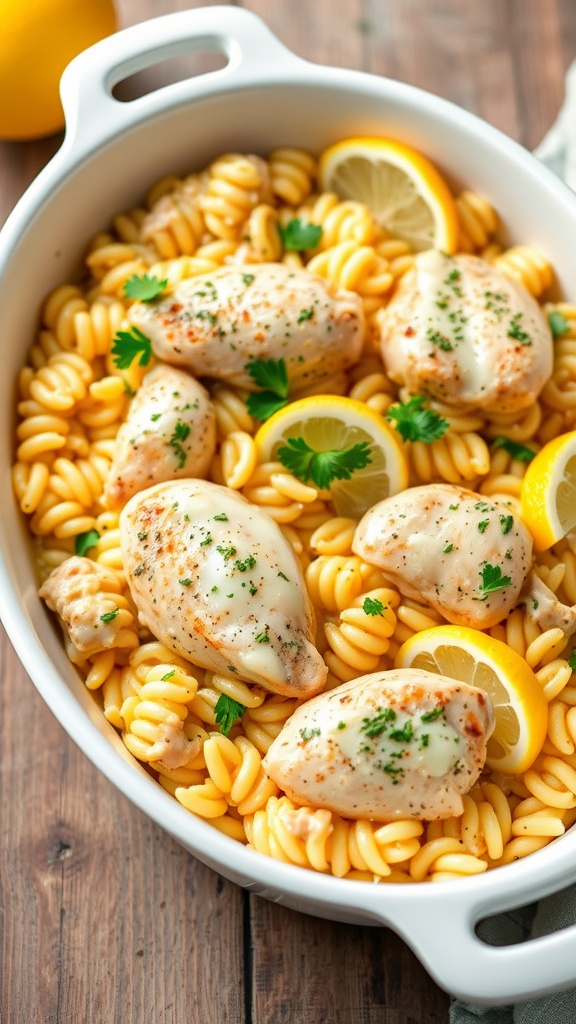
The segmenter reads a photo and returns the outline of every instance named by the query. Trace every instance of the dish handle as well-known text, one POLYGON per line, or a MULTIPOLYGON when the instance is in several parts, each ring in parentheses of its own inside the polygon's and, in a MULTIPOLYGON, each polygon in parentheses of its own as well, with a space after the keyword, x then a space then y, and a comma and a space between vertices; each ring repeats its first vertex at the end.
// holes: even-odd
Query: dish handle
POLYGON ((219 89, 237 89, 258 79, 269 81, 292 70, 314 67, 285 47, 258 16, 236 6, 216 5, 183 11, 151 19, 119 31, 88 48, 71 61, 61 77, 60 93, 65 116, 66 134, 62 149, 81 155, 122 132, 166 109, 167 98, 175 106, 200 97, 211 90, 217 80, 219 89), (163 86, 147 94, 126 102, 115 99, 112 91, 118 83, 161 62, 189 53, 222 53, 228 59, 225 67, 163 86))
MULTIPOLYGON (((574 986, 576 979, 576 924, 552 933, 510 945, 490 945, 480 938, 475 928, 479 920, 488 916, 487 911, 447 897, 440 920, 427 906, 414 903, 408 908, 403 906, 395 921, 392 913, 385 922, 400 934, 439 986, 464 1002, 482 1005, 501 1005, 524 1001, 574 986)), ((488 915, 495 915, 492 908, 488 915)))

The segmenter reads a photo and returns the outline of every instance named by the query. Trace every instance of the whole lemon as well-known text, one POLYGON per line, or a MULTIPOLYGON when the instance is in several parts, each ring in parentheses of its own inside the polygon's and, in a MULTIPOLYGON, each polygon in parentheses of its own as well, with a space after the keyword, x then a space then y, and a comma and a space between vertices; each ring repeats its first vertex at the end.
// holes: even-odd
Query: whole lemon
POLYGON ((0 138, 12 140, 32 139, 52 134, 64 127, 64 117, 59 96, 59 80, 66 65, 81 51, 116 30, 117 22, 112 0, 0 0, 0 134, 0 138))

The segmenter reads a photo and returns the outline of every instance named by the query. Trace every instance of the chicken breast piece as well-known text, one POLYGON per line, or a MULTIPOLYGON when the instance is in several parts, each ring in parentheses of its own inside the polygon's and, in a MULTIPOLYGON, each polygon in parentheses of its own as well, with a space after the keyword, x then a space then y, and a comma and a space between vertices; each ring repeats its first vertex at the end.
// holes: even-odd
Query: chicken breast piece
POLYGON ((329 282, 305 271, 280 264, 255 264, 248 267, 226 266, 205 277, 195 277, 180 283, 172 293, 153 302, 132 304, 128 319, 149 337, 154 353, 165 362, 186 367, 195 375, 213 377, 250 390, 259 390, 246 368, 251 359, 285 359, 292 392, 316 386, 357 362, 360 356, 364 337, 364 322, 361 298, 354 293, 338 289, 329 282))
POLYGON ((411 394, 425 393, 450 405, 479 408, 497 412, 510 412, 527 408, 534 402, 552 371, 553 343, 550 329, 538 304, 522 285, 508 278, 482 259, 470 255, 449 256, 435 249, 417 255, 414 267, 402 278, 394 296, 382 314, 381 327, 381 351, 386 370, 392 380, 407 387, 411 394))
POLYGON ((494 717, 489 697, 484 691, 439 675, 415 669, 398 669, 365 675, 318 696, 297 708, 274 740, 263 761, 265 771, 293 801, 329 809, 348 818, 370 818, 386 822, 398 818, 435 819, 463 813, 462 795, 476 782, 486 759, 486 745, 493 729, 494 717))
POLYGON ((373 506, 359 522, 352 545, 354 552, 366 561, 381 568, 387 577, 408 597, 427 602, 452 623, 484 630, 501 621, 516 604, 532 563, 532 539, 523 522, 504 507, 492 503, 483 496, 455 485, 430 484, 408 489, 373 506))
POLYGON ((200 480, 181 480, 157 485, 133 496, 120 515, 122 557, 129 585, 142 622, 167 647, 200 666, 259 684, 276 693, 305 698, 318 692, 323 687, 328 669, 312 642, 316 621, 297 558, 276 523, 265 513, 228 488, 200 480))
POLYGON ((117 608, 122 587, 115 573, 103 566, 85 557, 73 556, 66 560, 52 572, 39 589, 39 596, 46 601, 47 606, 58 615, 64 634, 68 657, 75 664, 80 664, 88 658, 102 651, 117 647, 127 649, 137 646, 138 640, 134 618, 122 600, 122 609, 117 608))
POLYGON ((127 419, 117 433, 115 455, 104 490, 106 505, 113 510, 120 509, 133 494, 158 482, 184 477, 205 477, 216 448, 216 419, 214 409, 208 393, 202 385, 186 372, 160 363, 147 374, 131 405, 127 419))

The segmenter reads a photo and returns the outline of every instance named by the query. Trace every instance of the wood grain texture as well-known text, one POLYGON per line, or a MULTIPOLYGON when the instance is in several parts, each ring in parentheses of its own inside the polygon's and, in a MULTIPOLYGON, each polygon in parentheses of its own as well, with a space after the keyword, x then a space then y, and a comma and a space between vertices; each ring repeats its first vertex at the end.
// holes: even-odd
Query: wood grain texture
MULTIPOLYGON (((55 721, 22 669, 3 632, 0 636, 0 797, 2 842, 0 846, 0 1023, 5 1024, 284 1024, 436 1024, 447 1020, 448 1000, 401 940, 385 929, 352 927, 319 920, 248 895, 197 862, 122 797, 89 763, 55 721)), ((346 4, 325 0, 249 0, 243 5, 263 17, 285 44, 307 59, 386 75, 427 89, 468 108, 531 148, 540 140, 561 103, 565 69, 576 54, 576 6, 572 0, 350 0, 346 4)), ((0 223, 4 220, 25 188, 60 145, 61 136, 29 143, 0 143, 0 223)), ((116 0, 121 26, 193 6, 189 0, 116 0)), ((181 62, 155 67, 126 88, 152 88, 183 73, 200 72, 209 64, 181 62)))

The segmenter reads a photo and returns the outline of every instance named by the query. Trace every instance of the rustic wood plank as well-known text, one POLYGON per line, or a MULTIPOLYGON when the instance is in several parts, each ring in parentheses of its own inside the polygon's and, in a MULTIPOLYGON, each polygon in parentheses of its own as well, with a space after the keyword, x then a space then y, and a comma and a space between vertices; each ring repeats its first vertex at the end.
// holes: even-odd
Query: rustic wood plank
POLYGON ((17 1024, 36 1021, 144 1024, 180 1024, 184 1020, 201 1020, 207 1024, 236 1024, 244 1019, 243 892, 192 858, 187 852, 135 808, 80 753, 44 705, 2 633, 0 648, 0 673, 4 682, 0 705, 0 799, 3 840, 0 849, 2 983, 0 994, 0 1020, 17 1024))

